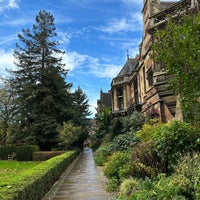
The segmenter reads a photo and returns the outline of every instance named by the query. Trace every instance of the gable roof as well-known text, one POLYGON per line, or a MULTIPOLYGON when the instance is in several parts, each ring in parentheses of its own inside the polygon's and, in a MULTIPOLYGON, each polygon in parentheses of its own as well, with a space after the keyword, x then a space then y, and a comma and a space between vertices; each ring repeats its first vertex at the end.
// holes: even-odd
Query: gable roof
POLYGON ((126 75, 130 75, 136 67, 138 63, 138 59, 136 58, 129 58, 121 70, 117 76, 118 77, 124 76, 126 75))

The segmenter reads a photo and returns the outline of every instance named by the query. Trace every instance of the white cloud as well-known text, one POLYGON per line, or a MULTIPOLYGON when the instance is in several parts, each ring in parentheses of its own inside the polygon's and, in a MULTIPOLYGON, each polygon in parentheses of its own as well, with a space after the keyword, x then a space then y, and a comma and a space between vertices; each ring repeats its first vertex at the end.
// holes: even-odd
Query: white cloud
POLYGON ((107 64, 96 63, 96 65, 90 65, 90 70, 87 72, 96 76, 96 77, 105 78, 114 78, 119 72, 122 67, 121 65, 107 64))
POLYGON ((16 3, 20 0, 1 0, 0 3, 0 12, 1 12, 7 9, 19 9, 18 3, 16 3))
POLYGON ((9 0, 8 4, 8 8, 17 8, 18 10, 19 7, 16 1, 17 0, 9 0))
POLYGON ((71 37, 72 39, 72 34, 60 31, 57 32, 59 38, 60 38, 59 42, 62 46, 63 43, 66 47, 67 46, 70 44, 71 37))
POLYGON ((66 52, 66 54, 64 54, 63 59, 63 63, 67 64, 66 65, 66 69, 72 71, 76 68, 78 68, 82 67, 82 66, 86 61, 88 56, 87 55, 83 55, 79 54, 76 52, 66 52))
POLYGON ((77 70, 79 74, 85 73, 83 74, 91 74, 97 77, 102 78, 112 78, 116 76, 119 72, 122 66, 120 66, 112 64, 108 64, 104 63, 104 58, 102 58, 102 62, 97 58, 86 55, 79 54, 76 52, 67 52, 63 57, 63 63, 67 64, 66 65, 66 69, 69 69, 70 71, 70 75, 73 75, 73 71, 76 70, 77 70))
POLYGON ((15 58, 13 56, 13 52, 12 50, 8 51, 2 50, 0 48, 0 76, 4 78, 8 77, 9 74, 8 73, 6 69, 11 70, 15 69, 15 65, 14 64, 15 58))
POLYGON ((17 38, 17 34, 12 34, 14 35, 9 35, 1 37, 0 38, 0 45, 4 45, 8 46, 8 44, 13 44, 13 40, 15 42, 17 38))
POLYGON ((97 29, 103 32, 106 32, 110 34, 115 33, 126 32, 130 32, 141 31, 142 29, 142 17, 141 13, 135 12, 137 13, 133 13, 128 17, 123 17, 119 19, 115 18, 110 20, 107 24, 106 26, 101 26, 97 29))

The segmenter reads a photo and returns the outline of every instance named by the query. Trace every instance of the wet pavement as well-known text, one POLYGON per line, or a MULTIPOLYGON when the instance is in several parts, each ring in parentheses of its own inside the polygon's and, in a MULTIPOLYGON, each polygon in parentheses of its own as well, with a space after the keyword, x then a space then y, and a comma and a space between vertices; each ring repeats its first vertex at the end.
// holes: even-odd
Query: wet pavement
POLYGON ((104 187, 102 184, 101 179, 100 181, 99 171, 95 165, 93 158, 93 154, 91 149, 85 149, 76 159, 69 167, 59 180, 44 199, 45 200, 109 200, 113 199, 109 197, 108 193, 105 192, 104 187))

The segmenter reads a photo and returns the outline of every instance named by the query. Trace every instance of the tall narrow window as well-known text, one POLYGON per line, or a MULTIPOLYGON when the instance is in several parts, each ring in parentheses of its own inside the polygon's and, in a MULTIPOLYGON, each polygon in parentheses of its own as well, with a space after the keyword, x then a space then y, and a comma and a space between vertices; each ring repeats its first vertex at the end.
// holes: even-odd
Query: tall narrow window
POLYGON ((149 87, 152 87, 153 85, 153 73, 152 69, 150 69, 147 74, 147 76, 149 87))
POLYGON ((139 102, 138 89, 138 82, 137 77, 136 77, 133 82, 134 94, 135 104, 138 104, 139 102))
POLYGON ((145 68, 143 66, 143 79, 144 89, 144 93, 146 93, 146 79, 145 72, 145 68))
POLYGON ((119 110, 123 110, 124 106, 123 101, 123 87, 119 87, 118 89, 117 87, 117 92, 118 106, 119 110))

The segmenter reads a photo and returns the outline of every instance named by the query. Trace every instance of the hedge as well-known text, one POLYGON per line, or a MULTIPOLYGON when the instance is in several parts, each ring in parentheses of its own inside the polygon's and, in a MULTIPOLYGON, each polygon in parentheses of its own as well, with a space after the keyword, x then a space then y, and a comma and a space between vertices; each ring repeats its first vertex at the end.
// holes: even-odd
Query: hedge
POLYGON ((77 156, 78 152, 76 151, 70 151, 55 157, 43 162, 35 167, 29 170, 16 175, 6 182, 2 183, 0 181, 0 199, 3 200, 41 200, 44 195, 49 191, 52 186, 58 179, 64 171, 76 156, 77 156))
POLYGON ((33 152, 38 151, 39 151, 39 147, 35 145, 28 145, 24 146, 10 146, 0 147, 0 159, 3 160, 7 160, 9 154, 12 154, 14 151, 16 154, 16 159, 19 161, 30 161, 32 160, 32 156, 33 152))
POLYGON ((34 161, 43 161, 47 160, 51 158, 59 155, 65 153, 65 151, 40 151, 36 152, 33 152, 32 159, 34 161))

